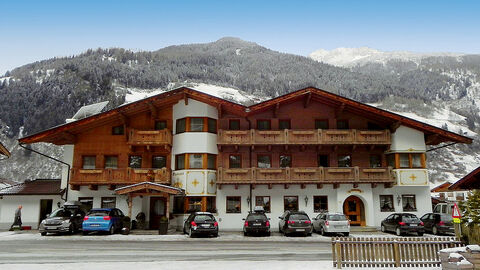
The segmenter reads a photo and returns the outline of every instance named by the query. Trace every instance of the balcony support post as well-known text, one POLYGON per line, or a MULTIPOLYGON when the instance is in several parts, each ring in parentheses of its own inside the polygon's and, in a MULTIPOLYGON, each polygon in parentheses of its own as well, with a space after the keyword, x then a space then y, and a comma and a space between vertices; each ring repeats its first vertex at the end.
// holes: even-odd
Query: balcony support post
POLYGON ((317 189, 322 189, 323 188, 323 184, 317 184, 317 189))

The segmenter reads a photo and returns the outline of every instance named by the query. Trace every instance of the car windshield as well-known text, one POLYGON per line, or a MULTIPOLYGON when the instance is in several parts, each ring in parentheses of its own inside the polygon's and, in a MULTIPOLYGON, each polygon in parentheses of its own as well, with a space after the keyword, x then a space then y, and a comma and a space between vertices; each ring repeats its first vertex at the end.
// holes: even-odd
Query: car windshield
POLYGON ((108 216, 110 211, 108 210, 92 210, 86 215, 91 216, 108 216))
POLYGON ((70 217, 72 215, 71 211, 63 209, 60 209, 62 208, 56 210, 50 214, 50 217, 70 217))
POLYGON ((257 214, 250 214, 247 218, 248 221, 261 220, 265 220, 267 219, 265 215, 257 214))
POLYGON ((402 216, 402 221, 405 222, 417 222, 419 221, 417 217, 414 215, 406 215, 402 216))
POLYGON ((327 220, 334 221, 345 221, 346 219, 347 218, 343 215, 328 215, 327 218, 327 220))
POLYGON ((451 216, 447 215, 442 215, 440 217, 442 222, 443 221, 452 221, 453 218, 451 216))
POLYGON ((196 215, 194 219, 195 222, 210 221, 215 221, 215 218, 211 215, 196 215))
POLYGON ((309 220, 308 216, 304 214, 292 214, 289 219, 292 220, 309 220))

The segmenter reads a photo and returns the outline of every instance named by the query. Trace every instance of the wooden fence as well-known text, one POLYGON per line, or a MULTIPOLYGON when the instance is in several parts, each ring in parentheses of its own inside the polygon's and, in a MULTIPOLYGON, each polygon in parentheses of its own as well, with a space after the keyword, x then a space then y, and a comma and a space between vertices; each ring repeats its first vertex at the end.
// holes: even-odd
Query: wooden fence
POLYGON ((461 242, 454 237, 434 237, 430 238, 424 237, 381 238, 361 237, 357 238, 349 237, 332 238, 332 246, 333 266, 339 269, 343 267, 439 267, 441 263, 438 251, 445 248, 456 247, 461 246, 461 242))

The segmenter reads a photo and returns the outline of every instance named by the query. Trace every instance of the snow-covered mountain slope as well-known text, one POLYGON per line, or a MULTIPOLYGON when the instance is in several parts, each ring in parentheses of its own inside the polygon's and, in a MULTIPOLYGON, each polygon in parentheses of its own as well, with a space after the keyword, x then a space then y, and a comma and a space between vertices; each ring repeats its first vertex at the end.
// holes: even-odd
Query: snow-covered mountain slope
POLYGON ((397 51, 385 52, 366 47, 362 47, 358 48, 339 48, 328 51, 329 50, 320 49, 313 52, 308 56, 317 61, 341 67, 350 67, 359 65, 363 65, 367 63, 377 63, 384 64, 390 60, 412 61, 418 64, 421 59, 432 56, 460 56, 464 54, 456 53, 417 53, 405 51, 397 51))

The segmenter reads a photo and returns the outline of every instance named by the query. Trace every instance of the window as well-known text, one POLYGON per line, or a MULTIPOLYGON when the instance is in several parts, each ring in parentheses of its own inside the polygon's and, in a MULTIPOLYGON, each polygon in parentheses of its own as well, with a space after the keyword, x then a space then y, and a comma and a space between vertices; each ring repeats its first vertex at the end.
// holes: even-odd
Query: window
POLYGON ((314 212, 324 212, 328 211, 328 197, 326 196, 313 196, 313 202, 314 212))
POLYGON ((270 213, 271 212, 270 201, 270 196, 256 196, 255 199, 255 206, 263 206, 264 209, 266 213, 270 213))
POLYGON ((203 167, 203 155, 201 154, 189 154, 189 169, 202 169, 203 167))
POLYGON ((186 212, 185 209, 185 204, 184 206, 185 200, 187 198, 179 196, 174 196, 173 207, 173 213, 176 214, 182 214, 186 212))
POLYGON ((318 167, 329 167, 329 159, 328 155, 318 155, 317 160, 318 167))
POLYGON ((349 129, 349 124, 348 120, 337 120, 337 129, 349 129))
POLYGON ((394 212, 395 210, 394 208, 393 195, 380 195, 380 211, 383 212, 394 212))
POLYGON ((315 129, 328 129, 329 127, 329 123, 327 119, 316 119, 315 122, 315 129))
POLYGON ((132 156, 129 156, 129 167, 132 168, 141 168, 142 166, 142 156, 136 155, 132 156))
POLYGON ((105 169, 117 169, 118 167, 118 157, 116 156, 105 156, 105 169))
POLYGON ((216 169, 216 155, 212 154, 207 154, 207 169, 216 169))
POLYGON ((395 154, 391 154, 387 155, 387 160, 388 166, 393 167, 391 168, 395 168, 395 154))
POLYGON ((202 118, 190 118, 190 122, 189 129, 190 132, 202 132, 204 129, 204 119, 202 118))
POLYGON ((349 155, 342 155, 338 156, 338 167, 351 167, 352 165, 351 160, 351 156, 349 155))
POLYGON ((283 119, 279 120, 279 128, 280 130, 287 129, 291 129, 291 124, 290 119, 283 119))
POLYGON ((167 128, 167 121, 163 120, 158 120, 156 121, 155 122, 155 130, 162 130, 167 128))
POLYGON ((227 196, 226 199, 226 213, 241 213, 241 197, 238 196, 232 197, 227 196))
POLYGON ((284 211, 290 210, 294 211, 298 211, 298 196, 284 196, 284 211))
POLYGON ((208 212, 215 213, 217 212, 216 205, 216 197, 214 196, 210 197, 206 197, 206 211, 208 212))
POLYGON ((402 201, 403 211, 416 211, 416 204, 415 195, 402 195, 402 201))
POLYGON ((175 166, 176 170, 181 170, 185 169, 185 154, 179 154, 181 155, 176 155, 175 160, 176 158, 175 162, 175 166))
POLYGON ((270 155, 257 155, 257 167, 260 168, 271 168, 271 159, 270 155))
POLYGON ((215 133, 216 135, 217 131, 217 120, 215 119, 208 118, 208 132, 211 133, 215 133))
POLYGON ((420 168, 424 167, 422 165, 421 156, 422 158, 421 154, 410 154, 411 160, 411 164, 412 162, 411 167, 414 168, 420 168))
POLYGON ((93 197, 79 197, 78 200, 84 207, 85 210, 88 211, 93 208, 93 197))
POLYGON ((189 197, 188 200, 188 205, 187 203, 188 208, 187 209, 187 213, 199 212, 202 211, 202 197, 189 197))
POLYGON ((271 124, 270 120, 257 120, 257 129, 260 130, 271 130, 271 124))
POLYGON ((240 130, 240 120, 236 119, 230 119, 229 122, 229 130, 240 130))
POLYGON ((152 168, 162 168, 167 167, 167 160, 166 156, 153 156, 152 159, 152 168))
POLYGON ((381 156, 379 155, 370 155, 370 167, 373 168, 382 167, 381 160, 381 156))
POLYGON ((400 168, 409 168, 410 166, 409 158, 409 154, 399 154, 400 166, 400 168))
POLYGON ((186 132, 186 118, 182 119, 178 119, 176 122, 176 134, 180 134, 181 133, 186 132))
POLYGON ((85 169, 95 169, 96 167, 96 157, 94 156, 83 156, 82 159, 82 164, 83 162, 82 168, 85 169))
POLYGON ((116 198, 114 197, 102 197, 101 200, 101 208, 115 208, 116 206, 116 198))
POLYGON ((281 168, 292 167, 292 159, 291 155, 280 155, 279 162, 280 160, 280 166, 281 168))
POLYGON ((124 127, 125 126, 122 125, 118 126, 112 127, 112 135, 123 135, 124 133, 124 127))
POLYGON ((241 168, 242 166, 242 159, 241 155, 230 155, 229 158, 229 168, 241 168))

